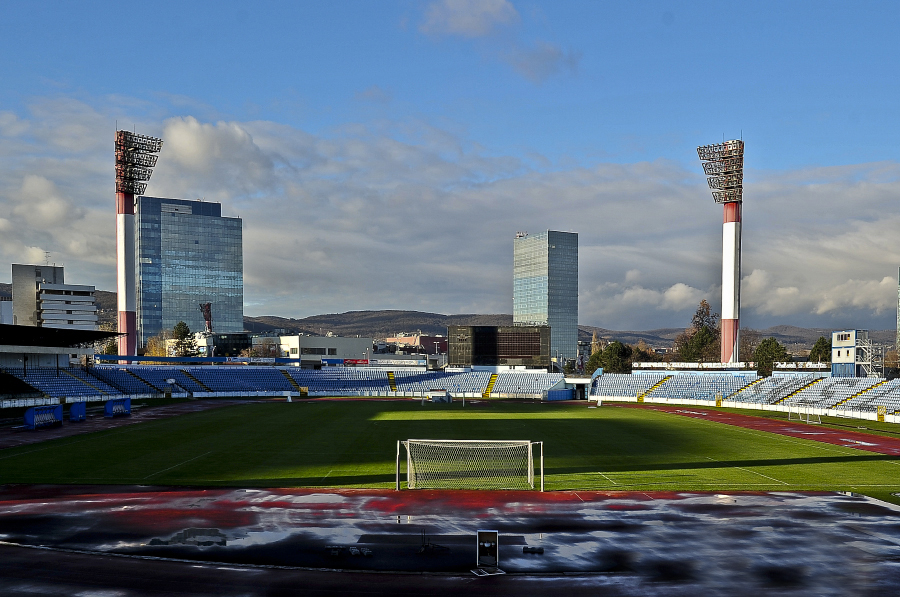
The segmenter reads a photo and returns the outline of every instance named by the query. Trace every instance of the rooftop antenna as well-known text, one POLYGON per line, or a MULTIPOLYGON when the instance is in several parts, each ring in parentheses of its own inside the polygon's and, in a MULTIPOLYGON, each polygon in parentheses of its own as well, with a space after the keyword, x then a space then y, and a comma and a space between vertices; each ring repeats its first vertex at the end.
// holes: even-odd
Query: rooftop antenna
POLYGON ((44 251, 45 259, 45 265, 49 266, 50 262, 51 253, 48 251, 44 251))

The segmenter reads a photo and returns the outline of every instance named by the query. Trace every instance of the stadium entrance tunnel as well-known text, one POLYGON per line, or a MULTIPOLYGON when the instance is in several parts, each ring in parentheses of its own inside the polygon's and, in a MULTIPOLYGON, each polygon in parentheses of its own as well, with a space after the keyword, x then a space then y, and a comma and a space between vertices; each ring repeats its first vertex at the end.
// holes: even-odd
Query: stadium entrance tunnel
POLYGON ((900 576, 891 568, 874 564, 895 562, 900 538, 900 507, 854 494, 781 492, 703 493, 625 492, 415 491, 284 489, 220 489, 188 490, 176 488, 76 486, 6 486, 0 489, 0 530, 4 545, 31 546, 92 554, 216 563, 238 566, 282 566, 299 568, 408 573, 468 574, 475 565, 477 529, 486 528, 499 530, 499 566, 510 575, 617 574, 638 583, 674 583, 686 590, 725 590, 738 586, 801 588, 808 594, 863 594, 876 586, 887 594, 900 589, 900 576))

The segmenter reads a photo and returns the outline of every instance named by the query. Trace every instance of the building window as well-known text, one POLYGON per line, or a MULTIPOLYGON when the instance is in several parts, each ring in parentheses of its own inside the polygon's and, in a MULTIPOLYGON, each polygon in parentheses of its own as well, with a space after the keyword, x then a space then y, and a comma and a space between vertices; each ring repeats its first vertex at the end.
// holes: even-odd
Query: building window
POLYGON ((337 355, 337 351, 336 348, 328 348, 328 355, 334 356, 337 355))

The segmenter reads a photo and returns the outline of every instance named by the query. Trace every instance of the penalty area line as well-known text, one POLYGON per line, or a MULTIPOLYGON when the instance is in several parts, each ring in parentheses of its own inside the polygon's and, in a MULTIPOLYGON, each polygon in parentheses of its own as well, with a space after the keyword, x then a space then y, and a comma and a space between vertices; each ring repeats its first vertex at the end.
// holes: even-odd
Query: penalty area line
MULTIPOLYGON (((753 470, 735 466, 729 466, 729 468, 733 468, 747 472, 755 474, 779 483, 783 485, 790 485, 789 483, 785 482, 753 470)), ((716 462, 722 462, 715 459, 708 457, 706 457, 708 460, 716 462)))
POLYGON ((209 451, 205 453, 177 464, 161 470, 151 474, 143 478, 144 480, 156 475, 160 474, 181 466, 185 464, 205 456, 213 451, 209 451))
POLYGON ((610 482, 614 485, 621 485, 603 473, 601 472, 600 472, 595 473, 601 476, 610 482))

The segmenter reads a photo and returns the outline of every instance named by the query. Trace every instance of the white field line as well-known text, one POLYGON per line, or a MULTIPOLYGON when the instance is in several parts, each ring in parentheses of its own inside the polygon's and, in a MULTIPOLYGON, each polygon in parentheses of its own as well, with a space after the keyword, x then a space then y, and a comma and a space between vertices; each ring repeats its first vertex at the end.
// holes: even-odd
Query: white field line
POLYGON ((603 473, 599 472, 595 473, 601 476, 615 485, 619 485, 619 483, 618 483, 603 473))
MULTIPOLYGON (((94 432, 89 431, 85 433, 90 437, 85 437, 64 443, 59 443, 34 449, 5 456, 0 456, 0 460, 22 456, 33 453, 56 448, 63 447, 96 439, 93 435, 94 432)), ((107 436, 125 432, 128 431, 131 424, 125 424, 121 428, 111 430, 107 436)), ((12 446, 3 450, 13 450, 21 446, 12 446)), ((146 424, 153 423, 157 421, 148 421, 146 424)), ((162 419, 157 420, 162 422, 162 419)))
MULTIPOLYGON (((747 472, 752 473, 782 484, 785 485, 790 485, 789 483, 785 482, 753 470, 741 467, 734 466, 730 466, 727 468, 733 468, 747 472)), ((708 460, 725 464, 715 459, 708 457, 706 457, 708 460)))
POLYGON ((151 477, 173 469, 200 458, 209 454, 211 451, 205 453, 177 464, 161 470, 146 476, 142 479, 147 479, 151 477))

